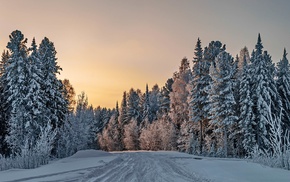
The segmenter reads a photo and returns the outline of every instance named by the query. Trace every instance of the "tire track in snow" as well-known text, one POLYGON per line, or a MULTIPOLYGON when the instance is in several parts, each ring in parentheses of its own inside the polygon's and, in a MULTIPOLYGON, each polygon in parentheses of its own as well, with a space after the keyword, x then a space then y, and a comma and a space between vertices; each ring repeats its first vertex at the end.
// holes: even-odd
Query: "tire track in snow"
POLYGON ((122 153, 119 157, 103 166, 100 166, 85 176, 81 181, 84 182, 141 182, 150 182, 154 181, 159 182, 159 181, 174 182, 178 181, 181 182, 205 182, 210 180, 201 177, 197 174, 193 173, 174 161, 174 159, 167 157, 169 156, 148 152, 138 152, 134 153, 122 153))

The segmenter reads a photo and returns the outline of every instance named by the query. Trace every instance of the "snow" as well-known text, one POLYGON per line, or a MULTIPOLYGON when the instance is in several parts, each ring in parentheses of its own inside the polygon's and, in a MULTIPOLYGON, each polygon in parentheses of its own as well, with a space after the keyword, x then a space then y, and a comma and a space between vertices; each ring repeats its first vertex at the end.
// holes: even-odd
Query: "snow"
POLYGON ((239 159, 210 158, 191 155, 183 153, 162 151, 160 152, 150 152, 142 151, 136 152, 132 151, 128 152, 119 152, 109 153, 101 151, 91 150, 83 150, 70 157, 56 161, 54 161, 47 165, 34 169, 25 170, 19 169, 14 169, 0 172, 0 182, 17 181, 33 182, 46 181, 116 181, 172 181, 176 182, 197 181, 228 182, 254 182, 258 181, 269 182, 275 181, 280 182, 290 182, 290 172, 285 170, 267 167, 254 163, 239 159))
POLYGON ((177 162, 189 169, 216 182, 257 182, 261 181, 266 182, 290 182, 290 172, 282 169, 272 168, 240 159, 218 158, 211 158, 195 156, 179 153, 180 154, 172 153, 168 153, 168 155, 173 157, 177 157, 177 162))
POLYGON ((104 164, 116 158, 117 156, 106 152, 94 150, 87 150, 83 151, 80 151, 73 155, 73 156, 56 161, 50 163, 50 164, 42 166, 38 168, 34 169, 13 169, 5 171, 0 172, 0 182, 13 181, 21 181, 32 182, 47 181, 66 180, 70 181, 74 178, 78 178, 84 174, 88 172, 93 168, 104 164))

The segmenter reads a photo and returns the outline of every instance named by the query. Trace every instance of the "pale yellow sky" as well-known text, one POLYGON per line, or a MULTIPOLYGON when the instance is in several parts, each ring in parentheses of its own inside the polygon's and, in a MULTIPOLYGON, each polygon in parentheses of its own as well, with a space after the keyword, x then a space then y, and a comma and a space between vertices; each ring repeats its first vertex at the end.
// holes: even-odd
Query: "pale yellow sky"
POLYGON ((161 87, 170 76, 178 69, 181 59, 185 56, 191 60, 193 56, 193 51, 197 38, 200 37, 204 47, 212 40, 220 40, 227 45, 228 51, 234 55, 238 53, 241 48, 247 45, 251 51, 254 47, 258 33, 261 33, 264 46, 273 57, 276 63, 281 57, 284 46, 290 50, 290 26, 288 20, 290 16, 290 1, 284 0, 273 1, 269 0, 247 0, 243 1, 233 0, 206 0, 202 1, 196 0, 162 0, 158 1, 152 0, 113 0, 109 1, 105 0, 23 0, 7 1, 1 0, 0 9, 0 49, 5 49, 9 35, 13 30, 18 29, 29 39, 29 44, 34 36, 39 44, 44 35, 55 43, 59 65, 64 69, 59 77, 69 79, 78 94, 82 91, 86 92, 89 98, 89 102, 95 106, 114 107, 117 100, 121 99, 123 91, 128 90, 132 87, 144 90, 147 82, 151 88, 157 82, 161 87))

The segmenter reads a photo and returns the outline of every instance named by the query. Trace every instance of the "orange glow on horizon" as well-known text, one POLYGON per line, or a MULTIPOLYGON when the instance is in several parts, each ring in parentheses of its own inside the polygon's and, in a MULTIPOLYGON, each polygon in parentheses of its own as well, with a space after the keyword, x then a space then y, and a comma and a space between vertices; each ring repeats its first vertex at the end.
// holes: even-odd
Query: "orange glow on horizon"
POLYGON ((1 1, 0 12, 0 49, 5 49, 10 33, 16 29, 21 30, 28 40, 27 46, 29 47, 34 36, 38 45, 45 36, 54 42, 57 51, 58 63, 63 69, 59 79, 69 79, 75 90, 77 95, 83 91, 88 95, 89 103, 95 107, 99 106, 113 108, 117 101, 121 102, 123 91, 128 91, 131 87, 144 91, 147 82, 150 89, 156 83, 161 87, 178 69, 181 60, 185 55, 190 61, 193 57, 196 41, 199 36, 204 48, 211 40, 218 40, 227 45, 227 51, 234 55, 238 54, 241 48, 245 46, 251 51, 256 42, 257 34, 261 33, 264 47, 272 56, 274 62, 278 61, 282 55, 283 48, 290 49, 290 25, 288 21, 290 14, 290 0, 277 3, 271 0, 255 1, 177 1, 173 0, 163 1, 144 1, 126 0, 122 1, 116 0, 109 1, 79 0, 64 0, 38 1, 34 0, 18 1, 1 1))

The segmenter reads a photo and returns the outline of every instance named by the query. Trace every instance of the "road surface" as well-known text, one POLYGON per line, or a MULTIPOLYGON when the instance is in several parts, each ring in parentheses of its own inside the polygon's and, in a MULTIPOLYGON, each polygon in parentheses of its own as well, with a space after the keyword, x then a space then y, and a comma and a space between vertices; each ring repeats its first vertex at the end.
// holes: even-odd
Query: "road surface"
POLYGON ((110 162, 93 170, 88 174, 80 181, 85 182, 164 182, 202 182, 211 181, 204 178, 181 165, 176 162, 175 158, 161 153, 151 152, 129 152, 127 153, 121 153, 117 158, 110 162))

